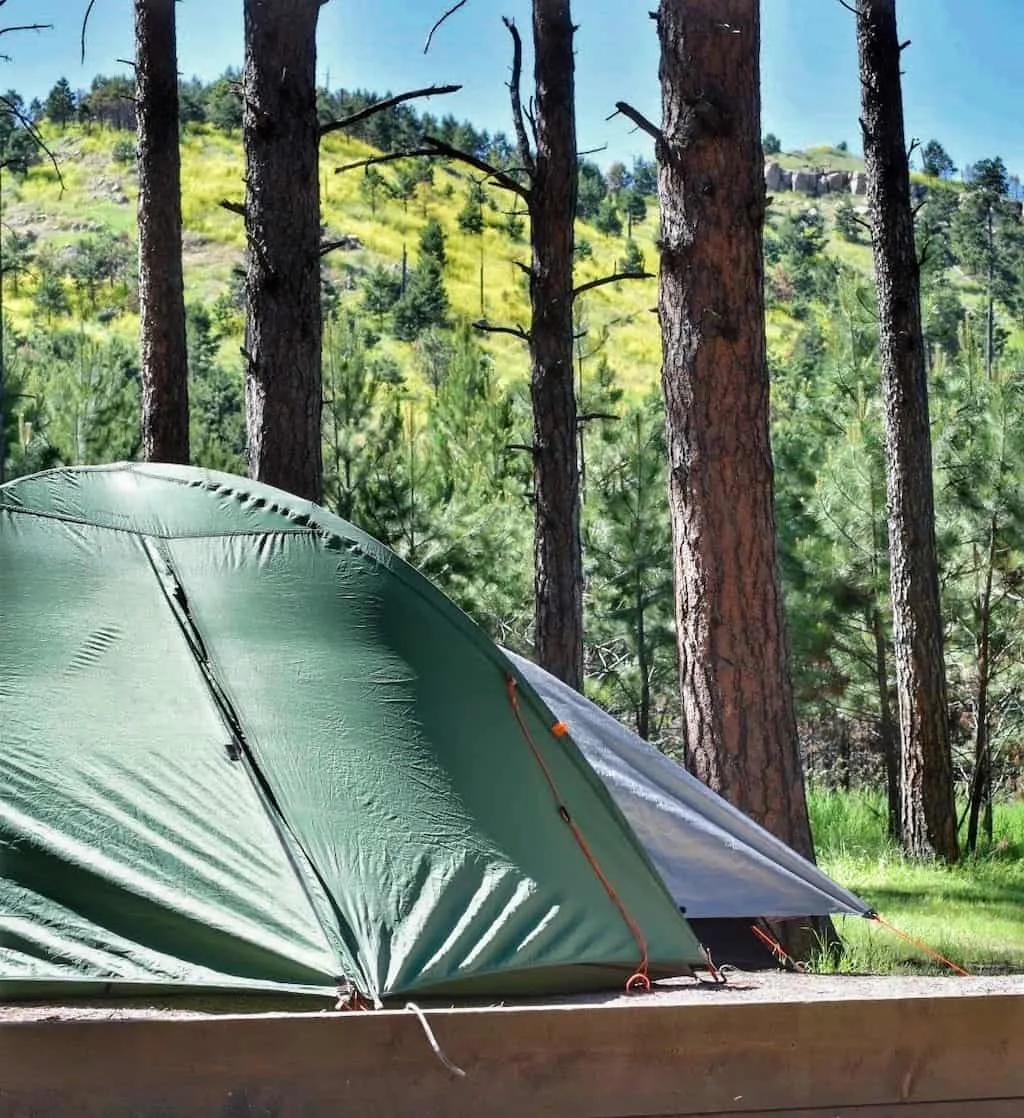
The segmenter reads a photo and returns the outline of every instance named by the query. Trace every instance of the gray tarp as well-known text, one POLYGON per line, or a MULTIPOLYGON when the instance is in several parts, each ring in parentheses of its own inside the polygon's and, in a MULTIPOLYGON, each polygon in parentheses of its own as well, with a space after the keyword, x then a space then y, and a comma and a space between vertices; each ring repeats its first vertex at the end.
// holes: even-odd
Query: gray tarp
POLYGON ((506 651, 508 657, 548 706, 568 727, 573 739, 603 781, 646 848, 679 906, 692 918, 785 917, 868 914, 872 909, 708 788, 676 762, 654 748, 593 703, 528 660, 506 651))

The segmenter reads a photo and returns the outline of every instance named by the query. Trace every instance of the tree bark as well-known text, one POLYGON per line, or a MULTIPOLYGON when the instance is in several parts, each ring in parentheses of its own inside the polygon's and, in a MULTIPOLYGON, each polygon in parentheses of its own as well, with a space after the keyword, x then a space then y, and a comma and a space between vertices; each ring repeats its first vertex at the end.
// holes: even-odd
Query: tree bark
POLYGON ((142 443, 145 460, 186 464, 189 460, 189 418, 186 335, 182 267, 182 220, 181 209, 178 88, 176 56, 175 0, 135 0, 137 141, 139 178, 138 218, 139 228, 139 286, 142 375, 142 443))
POLYGON ((878 303, 883 394, 894 641, 901 750, 901 841, 911 854, 955 861, 958 856, 936 550, 927 385, 920 313, 919 272, 915 248, 908 161, 905 143, 895 0, 857 0, 857 32, 862 100, 862 117, 878 303))
POLYGON ((993 581, 999 525, 997 516, 994 512, 990 518, 989 533, 982 587, 976 599, 976 681, 975 702, 974 771, 969 792, 968 828, 966 838, 966 850, 971 853, 976 853, 979 827, 983 809, 987 810, 986 838, 992 840, 990 807, 992 794, 992 782, 989 695, 992 672, 991 653, 991 628, 993 581))
POLYGON ((878 731, 886 772, 887 812, 887 830, 889 837, 895 841, 899 841, 901 821, 900 792, 900 756, 890 701, 889 672, 886 651, 886 641, 880 607, 876 603, 871 606, 869 621, 874 643, 875 657, 875 675, 879 704, 879 720, 878 731))
POLYGON ((246 402, 250 476, 317 502, 322 495, 320 229, 317 119, 315 86, 316 28, 321 0, 244 0, 245 45, 243 134, 246 162, 245 220, 248 245, 246 347, 246 402))
POLYGON ((535 642, 539 664, 578 691, 583 685, 582 586, 579 473, 577 454, 577 413, 573 375, 573 268, 577 173, 574 91, 573 27, 569 0, 533 0, 535 71, 536 156, 529 197, 532 252, 531 295, 531 393, 534 422, 535 566, 535 642))
POLYGON ((662 380, 666 406, 683 725, 689 762, 700 778, 800 853, 813 857, 799 752, 777 562, 763 293, 762 232, 765 198, 760 130, 759 59, 759 8, 757 0, 662 0, 656 17, 661 47, 662 139, 659 145, 659 192, 662 222, 659 309, 663 343, 662 380))

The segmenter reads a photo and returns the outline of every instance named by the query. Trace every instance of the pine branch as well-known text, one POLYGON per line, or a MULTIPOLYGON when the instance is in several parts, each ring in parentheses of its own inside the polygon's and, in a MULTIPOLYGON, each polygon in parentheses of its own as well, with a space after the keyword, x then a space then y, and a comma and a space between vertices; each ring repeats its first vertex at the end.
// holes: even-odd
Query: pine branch
POLYGON ((463 86, 455 84, 439 86, 435 85, 405 92, 376 102, 352 114, 321 126, 319 132, 320 138, 335 131, 349 128, 366 119, 410 100, 458 92, 463 86))
POLYGON ((585 292, 613 283, 625 280, 634 280, 655 278, 654 274, 645 271, 635 272, 616 273, 585 282, 574 289, 572 295, 574 299, 585 292))
POLYGON ((424 54, 428 53, 434 34, 449 17, 454 14, 467 3, 467 0, 457 0, 457 2, 444 12, 431 28, 426 39, 423 51, 424 54))
POLYGON ((610 120, 620 114, 632 121, 635 125, 654 139, 656 144, 660 146, 665 145, 665 138, 663 132, 646 117, 626 102, 620 101, 616 103, 616 112, 609 115, 606 119, 610 120))
POLYGON ((525 127, 520 89, 522 58, 522 41, 518 30, 514 22, 506 17, 501 17, 512 38, 513 46, 512 72, 508 87, 511 99, 514 128, 520 159, 528 172, 532 175, 535 170, 535 164, 525 127))
POLYGON ((490 324, 481 319, 472 323, 473 327, 481 332, 505 334, 519 338, 521 340, 529 342, 530 338, 530 334, 520 326, 506 326, 490 324))

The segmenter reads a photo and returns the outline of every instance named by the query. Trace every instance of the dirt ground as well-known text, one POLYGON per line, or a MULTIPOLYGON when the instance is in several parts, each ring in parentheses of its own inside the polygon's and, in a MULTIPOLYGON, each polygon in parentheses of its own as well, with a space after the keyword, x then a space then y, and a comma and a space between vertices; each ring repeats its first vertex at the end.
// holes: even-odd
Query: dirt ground
MULTIPOLYGON (((964 977, 952 976, 859 976, 732 971, 723 986, 688 978, 659 982, 650 993, 631 994, 615 993, 497 1003, 467 1002, 420 1002, 424 1010, 535 1005, 546 1005, 569 1009, 579 1005, 653 1005, 744 1004, 942 997, 975 997, 995 995, 1024 995, 1024 975, 964 977)), ((318 998, 210 997, 200 998, 168 998, 124 1001, 94 1000, 60 1005, 20 1002, 0 1005, 0 1024, 33 1021, 202 1018, 235 1015, 325 1014, 333 1012, 332 1001, 318 998)), ((404 1012, 404 1004, 397 1003, 382 1012, 404 1012)))

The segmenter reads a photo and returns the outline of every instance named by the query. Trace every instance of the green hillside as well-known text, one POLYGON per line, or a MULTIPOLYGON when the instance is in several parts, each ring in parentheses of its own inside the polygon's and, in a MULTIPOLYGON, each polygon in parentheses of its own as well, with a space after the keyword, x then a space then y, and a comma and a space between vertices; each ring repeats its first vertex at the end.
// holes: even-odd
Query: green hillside
MULTIPOLYGON (((528 324, 527 278, 516 264, 529 262, 529 248, 521 215, 518 238, 510 230, 513 198, 497 188, 485 191, 483 234, 462 231, 458 220, 472 189, 472 178, 456 165, 435 162, 431 182, 420 183, 405 200, 394 195, 397 163, 381 166, 382 187, 371 196, 363 169, 338 174, 335 169, 380 153, 363 143, 332 132, 322 144, 322 208, 326 239, 354 238, 355 247, 325 256, 325 269, 344 306, 359 307, 363 283, 374 267, 400 268, 404 250, 412 267, 419 237, 428 220, 437 219, 447 237, 444 282, 454 318, 503 325, 528 324)), ((84 240, 107 236, 120 239, 127 260, 135 251, 137 181, 133 133, 106 128, 44 125, 43 133, 58 160, 63 185, 50 162, 38 162, 22 177, 4 176, 3 220, 8 228, 35 238, 33 260, 58 259, 84 240)), ((244 263, 244 238, 241 217, 220 206, 222 201, 242 201, 244 165, 240 133, 202 124, 187 125, 182 140, 183 238, 187 302, 230 309, 236 319, 222 356, 236 357, 242 322, 237 276, 244 263)), ((657 382, 661 345, 654 313, 656 281, 629 280, 586 293, 578 302, 579 352, 584 361, 605 360, 631 396, 657 382)), ((92 333, 134 339, 138 331, 130 278, 84 301, 70 276, 64 277, 69 321, 92 333)), ((840 198, 781 193, 771 199, 769 230, 789 215, 812 209, 824 215, 828 254, 870 275, 872 264, 866 239, 854 244, 835 234, 834 215, 840 198)), ((603 233, 591 220, 577 222, 577 276, 580 283, 620 270, 629 237, 603 233)), ((5 310, 15 324, 26 328, 41 317, 37 294, 42 270, 29 266, 19 280, 5 285, 5 310)), ((510 335, 480 335, 503 380, 516 380, 529 366, 524 345, 510 335)), ((822 147, 775 156, 786 168, 862 169, 861 160, 833 148, 822 147)), ((655 199, 648 198, 645 216, 632 224, 632 236, 649 271, 657 270, 655 199)), ((783 303, 769 299, 769 341, 788 345, 801 328, 783 303)), ((418 368, 412 345, 384 336, 381 344, 415 383, 418 368)))
MULTIPOLYGON (((362 169, 336 174, 335 168, 375 155, 373 149, 333 133, 322 144, 322 205, 325 239, 356 238, 361 248, 330 253, 324 263, 344 305, 359 304, 361 282, 375 265, 400 266, 404 249, 412 267, 421 231, 430 217, 439 220, 447 238, 444 282, 455 318, 480 319, 499 325, 528 325, 527 281, 515 262, 529 263, 528 241, 509 235, 507 214, 514 200, 497 188, 486 191, 483 235, 460 231, 458 217, 470 191, 471 179, 455 166, 436 163, 431 182, 417 186, 414 196, 404 201, 381 189, 373 201, 367 196, 362 169)), ((51 164, 39 162, 19 181, 5 176, 3 219, 7 227, 36 236, 35 255, 64 251, 84 239, 106 233, 134 239, 137 187, 131 133, 70 127, 43 130, 60 164, 63 188, 51 164)), ((182 143, 183 231, 186 301, 210 305, 232 292, 232 271, 243 267, 244 237, 241 218, 219 205, 222 200, 242 201, 244 187, 241 137, 206 125, 188 125, 182 143)), ((587 293, 578 303, 582 353, 606 358, 628 390, 650 384, 658 374, 659 344, 653 308, 657 296, 654 280, 627 281, 587 293)), ((87 329, 134 337, 139 322, 125 291, 112 288, 98 297, 101 326, 91 306, 84 306, 70 279, 65 278, 72 318, 81 319, 87 329)), ((577 276, 580 283, 618 270, 628 240, 603 234, 593 224, 579 222, 577 240, 587 255, 578 261, 577 276)), ((16 289, 8 282, 4 307, 15 323, 27 325, 40 314, 36 299, 39 271, 29 268, 16 289)), ((529 365, 524 346, 516 338, 491 333, 481 338, 503 378, 525 373, 529 365)), ((631 231, 649 270, 656 269, 656 211, 652 201, 645 216, 631 231)), ((412 376, 415 364, 408 344, 385 339, 384 343, 412 376)), ((392 164, 379 169, 387 181, 395 178, 392 164)))

